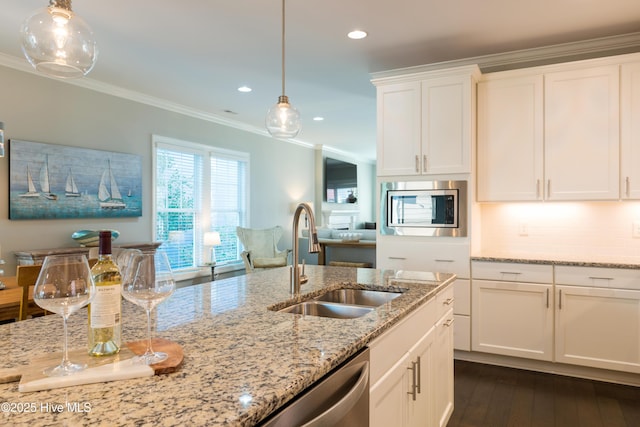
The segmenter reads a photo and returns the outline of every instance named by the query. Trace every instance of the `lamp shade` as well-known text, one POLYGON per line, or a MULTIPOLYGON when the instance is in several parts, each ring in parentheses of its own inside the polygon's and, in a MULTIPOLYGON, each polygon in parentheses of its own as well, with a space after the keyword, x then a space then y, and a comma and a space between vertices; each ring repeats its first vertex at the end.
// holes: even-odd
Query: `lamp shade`
POLYGON ((212 231, 214 232, 205 232, 204 236, 203 241, 204 246, 216 246, 221 245, 220 235, 218 232, 212 231))
POLYGON ((24 21, 21 27, 21 40, 22 50, 27 59, 36 70, 51 76, 61 78, 74 78, 81 77, 89 73, 94 66, 97 58, 98 51, 93 32, 86 22, 71 10, 70 2, 53 1, 50 6, 39 9, 24 21))

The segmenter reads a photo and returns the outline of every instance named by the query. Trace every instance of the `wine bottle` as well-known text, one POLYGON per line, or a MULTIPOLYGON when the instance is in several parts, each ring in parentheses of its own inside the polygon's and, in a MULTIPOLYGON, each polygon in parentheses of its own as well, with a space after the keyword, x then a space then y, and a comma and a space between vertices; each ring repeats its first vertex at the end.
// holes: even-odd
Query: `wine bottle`
POLYGON ((96 288, 96 293, 88 309, 88 353, 93 356, 104 356, 118 353, 121 345, 121 274, 112 257, 111 240, 111 231, 99 231, 99 253, 97 263, 92 267, 91 272, 96 288))

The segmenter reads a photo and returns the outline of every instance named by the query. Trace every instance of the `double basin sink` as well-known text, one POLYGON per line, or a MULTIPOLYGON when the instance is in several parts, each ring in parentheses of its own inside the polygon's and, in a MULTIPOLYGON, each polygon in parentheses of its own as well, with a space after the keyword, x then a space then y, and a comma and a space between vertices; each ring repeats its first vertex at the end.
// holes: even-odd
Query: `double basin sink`
POLYGON ((402 295, 402 292, 382 291, 344 288, 329 291, 315 298, 292 305, 279 310, 280 312, 343 319, 349 319, 363 316, 372 311, 376 308, 402 295))

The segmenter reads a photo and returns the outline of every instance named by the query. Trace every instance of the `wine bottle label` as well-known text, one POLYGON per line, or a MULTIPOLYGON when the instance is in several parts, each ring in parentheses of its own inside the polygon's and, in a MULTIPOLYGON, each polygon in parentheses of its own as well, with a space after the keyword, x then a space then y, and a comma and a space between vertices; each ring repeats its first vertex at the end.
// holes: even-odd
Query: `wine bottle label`
POLYGON ((101 328, 112 327, 120 322, 121 300, 121 284, 116 285, 102 286, 96 286, 95 296, 90 305, 90 322, 91 328, 101 328))

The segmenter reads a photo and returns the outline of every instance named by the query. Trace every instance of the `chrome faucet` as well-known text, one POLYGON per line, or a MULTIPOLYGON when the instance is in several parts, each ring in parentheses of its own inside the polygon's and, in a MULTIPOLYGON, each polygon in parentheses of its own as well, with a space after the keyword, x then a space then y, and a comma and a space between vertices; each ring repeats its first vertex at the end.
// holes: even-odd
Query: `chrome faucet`
POLYGON ((312 209, 308 203, 300 203, 296 208, 293 219, 292 260, 291 285, 290 292, 295 295, 300 295, 301 274, 298 265, 299 252, 298 245, 298 228, 300 215, 304 210, 308 218, 309 240, 309 253, 318 253, 321 249, 320 245, 318 242, 315 220, 312 209))

